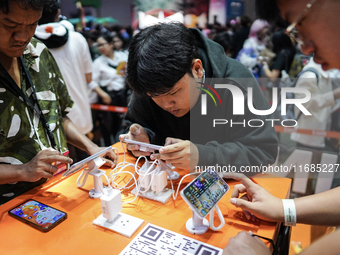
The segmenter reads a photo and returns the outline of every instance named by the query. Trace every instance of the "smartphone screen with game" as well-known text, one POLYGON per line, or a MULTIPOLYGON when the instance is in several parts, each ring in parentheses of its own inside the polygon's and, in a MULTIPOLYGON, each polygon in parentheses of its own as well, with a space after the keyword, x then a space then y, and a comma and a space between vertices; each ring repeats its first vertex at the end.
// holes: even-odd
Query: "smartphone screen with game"
POLYGON ((44 232, 47 232, 67 218, 67 214, 61 211, 34 200, 30 199, 19 205, 13 208, 9 211, 9 215, 19 220, 40 230, 44 232))
POLYGON ((204 218, 226 193, 229 189, 229 187, 219 175, 209 167, 206 172, 204 172, 197 177, 184 188, 180 193, 182 197, 193 211, 199 216, 197 217, 204 218))

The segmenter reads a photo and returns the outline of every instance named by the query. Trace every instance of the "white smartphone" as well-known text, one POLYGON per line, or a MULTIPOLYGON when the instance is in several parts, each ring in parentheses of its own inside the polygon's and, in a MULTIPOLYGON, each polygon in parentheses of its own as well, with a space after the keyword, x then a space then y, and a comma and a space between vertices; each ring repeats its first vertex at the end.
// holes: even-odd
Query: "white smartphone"
POLYGON ((87 165, 90 161, 98 157, 101 157, 105 155, 108 151, 114 149, 110 146, 101 151, 86 158, 74 164, 65 172, 63 174, 64 177, 69 175, 81 169, 87 165))
POLYGON ((162 146, 151 144, 141 142, 127 139, 124 139, 123 142, 133 144, 139 145, 140 146, 139 149, 140 151, 149 152, 153 152, 160 149, 165 146, 162 146))
POLYGON ((214 171, 210 168, 209 168, 197 177, 184 188, 180 193, 183 199, 196 214, 198 217, 203 219, 210 211, 220 200, 226 193, 229 189, 229 187, 221 177, 214 171))

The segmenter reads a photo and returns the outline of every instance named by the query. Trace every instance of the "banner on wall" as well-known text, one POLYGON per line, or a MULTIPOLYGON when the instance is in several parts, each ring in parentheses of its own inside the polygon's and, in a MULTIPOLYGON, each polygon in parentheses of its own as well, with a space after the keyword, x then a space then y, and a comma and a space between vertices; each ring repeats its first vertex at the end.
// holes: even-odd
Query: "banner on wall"
POLYGON ((227 9, 227 15, 228 19, 230 19, 234 18, 238 16, 242 16, 244 13, 244 2, 242 1, 232 0, 228 0, 227 9))
POLYGON ((212 24, 217 22, 221 24, 221 25, 225 25, 226 21, 226 0, 211 0, 209 6, 209 23, 212 24))
MULTIPOLYGON (((136 29, 139 27, 139 17, 138 12, 143 12, 147 15, 151 15, 155 17, 155 18, 159 18, 160 12, 162 12, 166 18, 174 14, 179 11, 183 13, 184 17, 184 24, 188 27, 196 27, 205 28, 207 21, 207 17, 209 5, 209 0, 158 0, 146 1, 136 0, 133 7, 131 16, 133 17, 132 23, 132 27, 136 29)), ((149 16, 144 16, 149 18, 149 16)))

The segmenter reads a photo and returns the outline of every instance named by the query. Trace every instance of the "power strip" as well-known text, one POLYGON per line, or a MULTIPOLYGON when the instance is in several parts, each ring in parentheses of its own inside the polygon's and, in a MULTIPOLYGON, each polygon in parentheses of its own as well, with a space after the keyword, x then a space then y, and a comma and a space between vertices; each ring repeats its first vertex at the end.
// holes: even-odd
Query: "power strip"
MULTIPOLYGON (((150 190, 144 193, 141 193, 139 192, 138 196, 141 197, 147 198, 153 200, 160 202, 164 204, 167 202, 174 192, 174 190, 172 189, 164 188, 162 192, 161 190, 157 195, 155 191, 150 190)), ((138 187, 136 187, 130 192, 135 195, 137 195, 136 194, 138 187)))
POLYGON ((137 229, 141 226, 144 221, 144 220, 120 212, 116 218, 111 222, 110 222, 105 218, 104 218, 102 214, 96 219, 93 222, 93 224, 102 227, 106 228, 119 233, 129 238, 134 234, 137 229))

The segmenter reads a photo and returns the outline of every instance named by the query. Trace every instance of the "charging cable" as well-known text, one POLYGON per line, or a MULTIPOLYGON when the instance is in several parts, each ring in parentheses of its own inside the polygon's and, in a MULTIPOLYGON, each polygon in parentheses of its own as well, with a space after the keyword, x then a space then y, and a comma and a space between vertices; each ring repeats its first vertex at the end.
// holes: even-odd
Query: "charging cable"
MULTIPOLYGON (((195 172, 187 174, 186 175, 182 177, 178 185, 176 192, 174 191, 172 195, 174 201, 175 199, 176 201, 179 191, 179 189, 183 180, 187 177, 191 175, 200 174, 200 172, 195 172)), ((172 189, 174 190, 174 188, 172 180, 169 175, 170 174, 168 174, 170 181, 172 189)))
POLYGON ((217 231, 221 229, 225 224, 225 221, 221 211, 217 204, 211 209, 209 219, 210 224, 210 228, 215 231, 217 231), (215 209, 219 217, 221 224, 217 227, 214 226, 214 213, 215 209))

